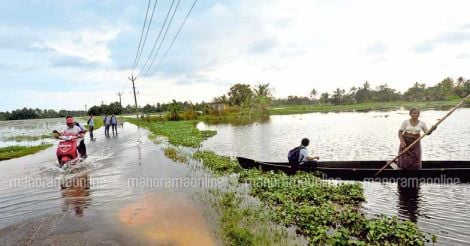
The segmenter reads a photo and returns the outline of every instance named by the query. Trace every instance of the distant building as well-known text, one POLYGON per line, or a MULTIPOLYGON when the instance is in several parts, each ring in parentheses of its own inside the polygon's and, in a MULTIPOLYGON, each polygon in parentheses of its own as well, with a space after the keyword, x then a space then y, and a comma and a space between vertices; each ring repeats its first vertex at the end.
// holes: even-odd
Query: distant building
POLYGON ((223 111, 228 110, 230 106, 229 105, 228 103, 222 102, 211 102, 213 103, 208 103, 208 106, 213 109, 219 111, 223 111))

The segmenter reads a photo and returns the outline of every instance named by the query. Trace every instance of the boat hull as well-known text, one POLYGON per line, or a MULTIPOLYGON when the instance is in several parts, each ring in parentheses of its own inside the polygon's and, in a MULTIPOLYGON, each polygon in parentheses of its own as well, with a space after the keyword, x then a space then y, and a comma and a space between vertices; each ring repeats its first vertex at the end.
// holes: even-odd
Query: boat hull
POLYGON ((259 168, 266 171, 273 170, 278 170, 290 174, 300 171, 311 172, 320 171, 325 179, 347 180, 376 181, 382 182, 386 181, 393 182, 399 182, 405 179, 408 181, 413 180, 434 183, 453 183, 470 182, 470 161, 422 161, 422 169, 418 170, 410 170, 394 169, 391 167, 385 168, 378 176, 374 176, 383 166, 387 164, 387 161, 321 161, 316 168, 306 165, 301 165, 297 168, 293 168, 291 164, 287 162, 267 162, 257 161, 242 157, 237 157, 240 166, 244 168, 259 168))

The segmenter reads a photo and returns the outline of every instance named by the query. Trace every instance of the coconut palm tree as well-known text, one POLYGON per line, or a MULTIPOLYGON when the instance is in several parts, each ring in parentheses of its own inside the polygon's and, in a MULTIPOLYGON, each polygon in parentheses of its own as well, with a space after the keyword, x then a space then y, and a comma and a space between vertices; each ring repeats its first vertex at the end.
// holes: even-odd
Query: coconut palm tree
POLYGON ((462 77, 460 77, 457 79, 457 83, 456 87, 460 87, 465 81, 466 80, 462 77))
POLYGON ((311 98, 311 99, 316 98, 314 97, 318 94, 317 93, 316 89, 312 89, 309 95, 311 98))
POLYGON ((255 95, 255 101, 261 111, 265 111, 266 110, 268 105, 271 103, 272 99, 272 90, 269 86, 271 85, 268 83, 264 84, 260 84, 256 85, 254 89, 255 95))
POLYGON ((334 104, 339 105, 337 104, 342 104, 344 99, 345 94, 345 90, 340 88, 337 88, 333 93, 334 104))

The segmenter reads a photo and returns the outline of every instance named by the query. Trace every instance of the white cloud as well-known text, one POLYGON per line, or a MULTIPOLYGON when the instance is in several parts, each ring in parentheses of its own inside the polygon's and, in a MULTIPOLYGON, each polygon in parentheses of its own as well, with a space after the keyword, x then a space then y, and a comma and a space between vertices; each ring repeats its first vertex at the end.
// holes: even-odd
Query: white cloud
MULTIPOLYGON (((437 1, 378 1, 374 0, 352 1, 343 1, 277 0, 275 1, 238 1, 236 6, 217 3, 211 8, 193 17, 194 22, 190 22, 184 31, 191 34, 177 41, 191 46, 196 58, 186 57, 193 62, 210 57, 214 62, 205 67, 197 67, 195 74, 202 75, 209 81, 229 83, 243 82, 254 84, 261 82, 269 82, 277 89, 275 95, 279 97, 284 97, 291 94, 306 95, 313 87, 320 91, 330 91, 337 87, 348 88, 362 84, 366 80, 371 81, 374 86, 384 83, 403 91, 417 81, 435 83, 448 76, 455 77, 459 76, 470 77, 468 59, 457 59, 466 50, 470 50, 470 42, 458 38, 468 36, 456 33, 463 32, 462 27, 470 22, 470 18, 465 11, 470 8, 470 1, 460 1, 445 2, 437 1), (429 52, 421 53, 414 51, 417 44, 447 36, 451 32, 452 43, 438 46, 429 52), (261 52, 252 49, 258 44, 271 46, 261 52), (364 52, 373 49, 376 54, 364 52)), ((199 85, 193 85, 193 92, 199 92, 203 98, 207 92, 199 89, 199 85)))
MULTIPOLYGON (((360 85, 367 80, 374 86, 384 83, 403 91, 417 81, 431 84, 449 76, 470 78, 470 67, 468 34, 470 21, 467 11, 470 7, 470 2, 466 0, 436 1, 423 0, 411 1, 361 0, 357 1, 335 0, 259 0, 219 1, 211 6, 198 4, 183 29, 174 46, 153 77, 137 79, 136 85, 139 91, 139 104, 166 102, 172 99, 197 101, 208 100, 227 92, 231 84, 239 82, 253 84, 269 82, 276 89, 274 96, 307 95, 313 87, 319 92, 330 92, 337 87, 347 88, 360 85)), ((59 81, 68 81, 87 88, 92 88, 91 92, 71 91, 76 98, 69 103, 80 109, 85 104, 108 103, 117 100, 116 92, 125 91, 124 104, 133 104, 128 77, 130 70, 116 68, 114 64, 132 63, 140 32, 142 16, 137 16, 140 12, 136 10, 133 22, 132 29, 121 24, 110 27, 101 27, 62 32, 46 31, 47 36, 42 36, 41 48, 51 49, 63 56, 55 60, 60 66, 45 68, 59 81), (120 53, 110 47, 110 43, 117 40, 115 44, 120 53), (132 50, 132 54, 126 54, 122 50, 132 50), (85 66, 83 61, 94 65, 85 66), (125 61, 112 59, 130 59, 125 61)), ((41 91, 52 98, 62 96, 41 91)), ((174 22, 174 27, 181 23, 179 19, 174 22)), ((173 37, 172 28, 167 38, 173 37)), ((146 43, 153 44, 151 37, 146 43)), ((160 28, 155 24, 155 33, 160 28)))
POLYGON ((44 46, 48 48, 52 49, 62 55, 69 57, 76 57, 92 63, 96 62, 104 64, 109 64, 111 52, 107 45, 108 42, 116 38, 122 30, 120 28, 108 27, 102 27, 94 30, 85 30, 66 32, 61 32, 57 34, 53 34, 44 41, 44 46))

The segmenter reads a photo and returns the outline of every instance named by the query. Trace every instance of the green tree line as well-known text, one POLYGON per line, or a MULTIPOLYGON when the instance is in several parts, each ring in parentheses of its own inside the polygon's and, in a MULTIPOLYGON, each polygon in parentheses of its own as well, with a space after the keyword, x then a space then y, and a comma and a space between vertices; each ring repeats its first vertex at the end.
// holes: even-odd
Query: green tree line
MULTIPOLYGON (((449 77, 432 86, 428 86, 424 83, 417 82, 411 87, 403 93, 384 84, 378 86, 374 88, 366 81, 361 87, 351 87, 349 90, 338 88, 331 92, 326 92, 319 94, 316 89, 312 89, 308 95, 302 96, 293 95, 286 98, 279 98, 277 99, 272 96, 273 88, 271 88, 269 83, 261 83, 253 87, 248 84, 238 83, 229 88, 228 92, 220 96, 213 99, 211 103, 202 102, 198 103, 173 101, 168 103, 158 103, 154 105, 147 104, 137 109, 137 112, 147 114, 168 112, 170 119, 178 119, 178 112, 184 111, 194 115, 197 111, 207 113, 214 109, 210 104, 224 104, 241 109, 243 108, 256 109, 260 111, 266 111, 269 106, 274 105, 296 105, 319 104, 346 104, 403 101, 437 101, 457 99, 464 97, 470 93, 470 80, 460 77, 455 80, 449 77)), ((85 115, 84 111, 73 111, 61 110, 59 111, 24 108, 8 112, 0 112, 0 120, 8 120, 31 119, 64 117, 68 115, 79 116, 85 115)), ((134 114, 136 110, 134 106, 129 105, 122 107, 119 102, 114 102, 107 105, 105 104, 93 106, 86 113, 95 115, 116 114, 134 114)))
POLYGON ((25 107, 25 108, 14 110, 10 112, 0 112, 0 120, 16 120, 33 119, 50 118, 54 118, 65 117, 69 115, 76 116, 83 116, 85 113, 85 111, 76 111, 64 110, 56 111, 52 109, 40 109, 38 108, 34 109, 25 107))
POLYGON ((366 81, 361 87, 353 87, 348 90, 341 88, 336 88, 335 91, 322 93, 318 96, 317 92, 314 88, 308 96, 289 96, 286 98, 272 100, 274 105, 287 105, 310 104, 332 104, 336 105, 345 104, 380 102, 407 101, 437 101, 450 100, 464 97, 470 93, 470 80, 460 77, 456 80, 449 77, 432 86, 428 86, 424 83, 417 82, 411 87, 403 93, 395 89, 391 88, 386 84, 379 85, 375 88, 371 87, 370 83, 366 81))

